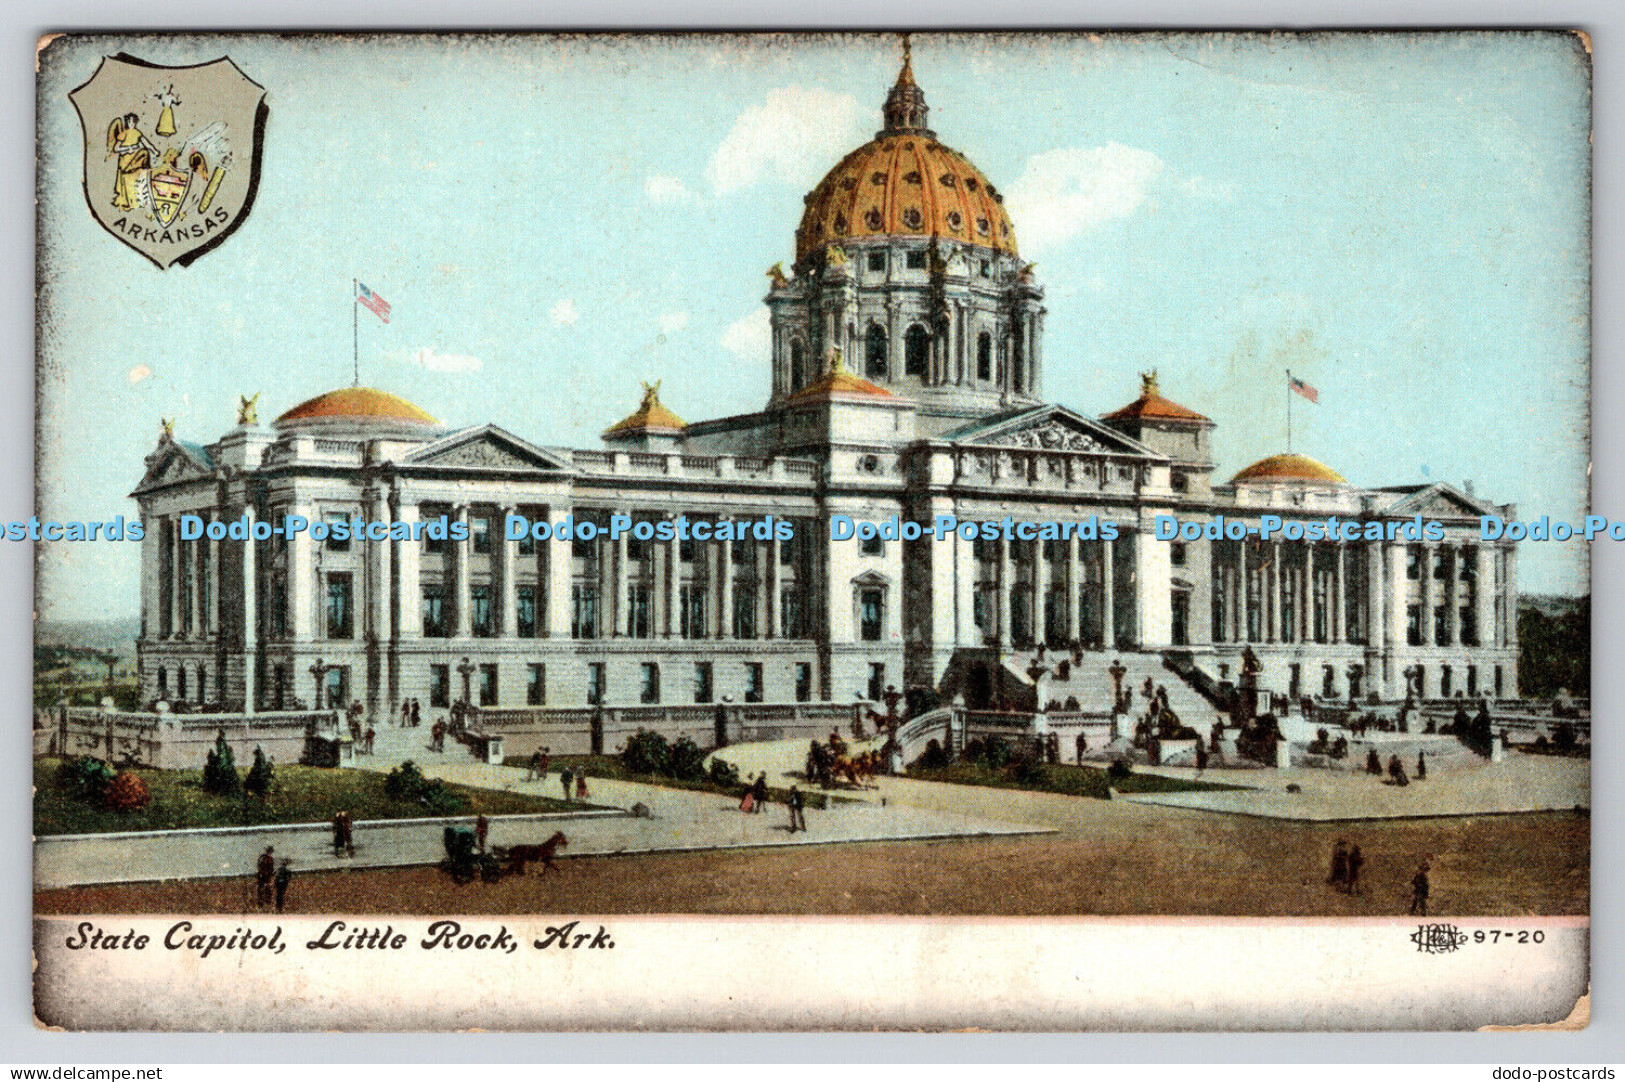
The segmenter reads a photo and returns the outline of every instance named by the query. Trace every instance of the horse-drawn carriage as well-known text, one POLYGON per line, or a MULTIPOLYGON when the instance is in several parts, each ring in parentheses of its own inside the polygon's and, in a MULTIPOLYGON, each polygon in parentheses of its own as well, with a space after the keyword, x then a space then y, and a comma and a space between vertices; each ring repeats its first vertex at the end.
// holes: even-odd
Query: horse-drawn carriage
POLYGON ((568 844, 564 833, 556 831, 544 843, 492 846, 487 853, 479 849, 474 831, 466 827, 447 826, 444 831, 445 858, 439 865, 459 885, 466 884, 478 878, 487 883, 497 882, 506 875, 525 875, 530 863, 539 863, 543 873, 555 867, 556 853, 568 844))

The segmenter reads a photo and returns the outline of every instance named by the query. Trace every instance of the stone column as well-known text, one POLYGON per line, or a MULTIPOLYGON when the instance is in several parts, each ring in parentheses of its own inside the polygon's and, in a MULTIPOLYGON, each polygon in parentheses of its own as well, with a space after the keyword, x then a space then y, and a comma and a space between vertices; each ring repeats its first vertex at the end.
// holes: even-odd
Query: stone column
MULTIPOLYGON (((395 543, 395 560, 398 583, 397 594, 399 599, 398 618, 398 634, 401 639, 419 639, 422 634, 422 593, 420 573, 423 544, 422 540, 406 539, 395 543)), ((394 516, 397 521, 408 524, 408 529, 420 520, 420 510, 416 501, 406 500, 397 493, 394 516)))
POLYGON ((1071 640, 1080 647, 1085 641, 1085 630, 1083 620, 1082 592, 1084 588, 1082 541, 1074 535, 1066 540, 1067 564, 1066 584, 1068 623, 1071 640))
POLYGON ((983 646, 982 632, 977 628, 974 617, 975 593, 979 575, 979 564, 975 556, 975 542, 956 534, 952 541, 955 564, 956 616, 955 643, 961 646, 983 646))
POLYGON ((493 554, 496 558, 500 593, 498 604, 499 623, 498 632, 501 638, 512 639, 518 638, 518 590, 519 566, 518 539, 508 539, 505 526, 508 516, 519 511, 513 504, 497 507, 493 527, 493 554))
POLYGON ((618 638, 626 637, 629 633, 630 599, 633 577, 629 556, 629 534, 624 531, 611 542, 612 558, 610 565, 610 593, 612 608, 612 636, 618 638))
POLYGON ((571 507, 553 503, 548 505, 545 514, 550 527, 549 538, 540 543, 545 554, 545 624, 547 638, 569 640, 572 631, 573 541, 558 538, 560 524, 571 514, 571 507))
MULTIPOLYGON (((671 638, 676 634, 680 616, 677 610, 680 604, 679 579, 681 541, 674 540, 663 548, 664 558, 662 565, 662 596, 660 632, 662 638, 671 638)), ((675 525, 675 515, 667 513, 666 519, 675 525)))
MULTIPOLYGON (((317 616, 314 547, 307 531, 287 540, 287 597, 290 630, 294 642, 310 642, 314 636, 317 616)), ((308 519, 312 517, 312 508, 302 505, 293 505, 288 512, 308 519)), ((297 684, 297 676, 290 670, 290 680, 297 684)))
MULTIPOLYGON (((387 539, 380 541, 365 539, 352 539, 352 547, 359 550, 364 563, 365 601, 366 605, 363 637, 370 643, 387 641, 391 634, 390 606, 391 568, 391 542, 387 539)), ((368 488, 364 494, 364 517, 370 523, 384 521, 389 517, 384 493, 375 488, 368 488)))
POLYGON ((252 715, 257 708, 256 697, 258 649, 257 543, 252 539, 256 513, 252 503, 247 503, 244 508, 248 530, 248 538, 241 543, 242 595, 242 668, 244 684, 244 713, 252 715))
MULTIPOLYGON (((1508 544, 1504 547, 1505 571, 1505 579, 1503 587, 1503 609, 1505 616, 1505 641, 1502 645, 1514 651, 1518 646, 1517 607, 1518 599, 1516 557, 1516 544, 1508 544)), ((1508 694, 1515 697, 1516 665, 1514 664, 1507 676, 1513 684, 1515 689, 1508 694)))
POLYGON ((732 540, 718 540, 717 544, 718 564, 718 577, 717 592, 718 596, 717 615, 718 638, 727 640, 735 637, 736 629, 734 625, 732 606, 732 540))
MULTIPOLYGON (((209 586, 208 603, 206 607, 206 630, 218 637, 222 632, 222 618, 223 614, 221 572, 222 567, 221 546, 226 542, 222 540, 207 540, 207 581, 209 586)), ((224 521, 225 508, 223 503, 220 512, 215 517, 215 521, 224 521)))
POLYGON ((1332 643, 1337 644, 1343 641, 1345 632, 1347 576, 1347 545, 1339 540, 1333 547, 1333 562, 1332 576, 1328 595, 1331 600, 1330 638, 1332 643))
POLYGON ((1045 557, 1043 540, 1033 540, 1032 551, 1034 556, 1033 567, 1033 604, 1032 608, 1033 640, 1035 644, 1046 644, 1048 639, 1047 631, 1049 599, 1049 591, 1051 583, 1051 564, 1045 557))
POLYGON ((1102 634, 1103 648, 1108 651, 1115 649, 1117 645, 1117 632, 1115 614, 1115 561, 1114 542, 1109 539, 1101 539, 1100 547, 1102 593, 1101 604, 1102 634))
MULTIPOLYGON (((447 544, 447 552, 455 569, 453 594, 454 618, 454 637, 461 639, 470 637, 472 632, 471 615, 471 534, 460 541, 449 538, 447 544)), ((462 523, 467 530, 469 524, 469 508, 467 504, 458 504, 452 510, 452 523, 462 523)))
POLYGON ((1012 540, 1001 538, 999 542, 999 568, 997 592, 997 645, 1002 650, 1008 649, 1012 644, 1010 624, 1013 598, 1013 566, 1011 550, 1012 540))
POLYGON ((159 582, 162 566, 161 541, 161 518, 153 517, 143 517, 142 524, 140 588, 141 604, 141 635, 144 640, 155 640, 158 636, 161 624, 160 612, 161 596, 159 582))
POLYGON ((1433 622, 1433 612, 1436 590, 1434 585, 1433 568, 1436 547, 1426 543, 1422 547, 1419 572, 1421 620, 1421 645, 1426 646, 1434 645, 1433 622))
POLYGON ((1271 541, 1270 546, 1270 557, 1266 572, 1268 586, 1266 603, 1267 617, 1266 642, 1275 644, 1281 640, 1282 573, 1282 547, 1280 541, 1271 541))
POLYGON ((1459 646, 1462 641, 1460 618, 1460 592, 1461 569, 1460 548, 1456 545, 1452 544, 1444 549, 1447 575, 1443 592, 1446 611, 1446 626, 1448 642, 1443 645, 1459 646))
POLYGON ((167 516, 164 521, 168 524, 168 533, 164 543, 164 574, 168 584, 167 608, 169 620, 169 639, 180 638, 182 626, 180 605, 182 570, 179 546, 179 522, 177 516, 167 516))
POLYGON ((1491 544, 1481 543, 1474 548, 1474 570, 1473 611, 1476 642, 1481 648, 1495 645, 1494 616, 1496 604, 1494 550, 1491 544))
POLYGON ((782 544, 776 532, 766 544, 758 547, 765 549, 766 565, 761 579, 764 584, 765 597, 763 611, 765 618, 763 625, 759 630, 759 637, 773 639, 779 637, 779 576, 782 544))

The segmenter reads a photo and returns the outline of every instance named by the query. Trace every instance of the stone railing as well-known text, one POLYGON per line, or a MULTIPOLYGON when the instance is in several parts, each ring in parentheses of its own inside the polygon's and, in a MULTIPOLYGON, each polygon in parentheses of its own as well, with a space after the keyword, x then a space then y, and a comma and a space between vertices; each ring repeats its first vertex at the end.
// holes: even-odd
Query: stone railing
POLYGON ((654 476, 714 480, 719 479, 803 485, 818 478, 820 466, 815 462, 793 459, 719 455, 703 455, 641 451, 600 451, 576 450, 571 452, 571 462, 595 473, 622 476, 654 476))
POLYGON ((819 702, 774 704, 704 704, 671 706, 541 707, 483 707, 470 710, 468 733, 481 738, 502 737, 504 754, 524 756, 544 747, 552 754, 611 754, 622 750, 627 739, 642 729, 657 732, 672 741, 686 737, 705 749, 733 743, 796 738, 824 737, 832 727, 844 730, 869 706, 819 702))
POLYGON ((312 741, 328 740, 336 747, 348 744, 348 735, 342 733, 338 713, 327 711, 178 715, 163 711, 151 713, 126 712, 103 708, 60 707, 42 752, 36 729, 36 754, 89 755, 117 764, 130 764, 166 769, 199 769, 222 732, 240 766, 246 767, 256 746, 277 762, 307 762, 312 741))

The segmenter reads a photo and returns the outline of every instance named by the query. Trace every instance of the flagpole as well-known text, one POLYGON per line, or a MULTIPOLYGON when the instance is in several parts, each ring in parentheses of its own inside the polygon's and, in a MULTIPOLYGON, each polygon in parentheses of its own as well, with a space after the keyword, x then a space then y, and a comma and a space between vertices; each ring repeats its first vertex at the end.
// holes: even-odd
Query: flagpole
POLYGON ((1291 421, 1292 411, 1291 401, 1292 395, 1292 379, 1290 370, 1286 370, 1287 379, 1286 390, 1287 422, 1287 433, 1286 450, 1289 455, 1292 449, 1292 425, 1291 421))
POLYGON ((353 386, 359 387, 358 331, 358 313, 357 309, 358 279, 352 278, 352 325, 353 333, 352 337, 353 347, 353 386))

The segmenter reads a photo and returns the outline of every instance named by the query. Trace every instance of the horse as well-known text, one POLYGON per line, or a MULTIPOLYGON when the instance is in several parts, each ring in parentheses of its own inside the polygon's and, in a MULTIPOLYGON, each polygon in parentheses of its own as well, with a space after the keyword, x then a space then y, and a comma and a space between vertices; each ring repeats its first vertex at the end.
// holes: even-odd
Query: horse
POLYGON ((509 863, 508 873, 515 875, 525 875, 528 862, 541 862, 541 874, 555 867, 554 859, 558 850, 567 847, 567 840, 564 834, 557 831, 542 844, 523 844, 510 847, 506 852, 509 863))
POLYGON ((836 756, 829 770, 832 777, 843 777, 855 787, 866 788, 872 787, 868 784, 875 774, 875 752, 867 752, 851 757, 844 755, 836 756))

